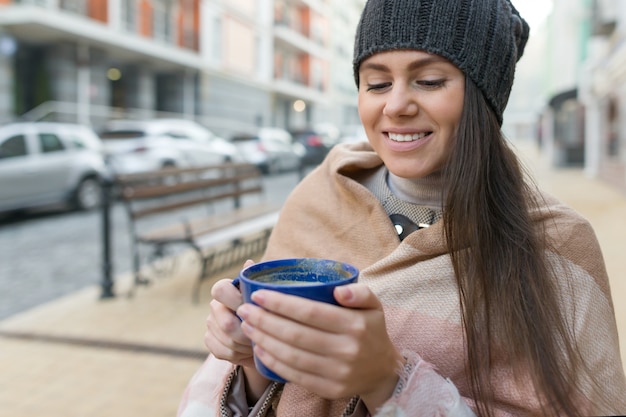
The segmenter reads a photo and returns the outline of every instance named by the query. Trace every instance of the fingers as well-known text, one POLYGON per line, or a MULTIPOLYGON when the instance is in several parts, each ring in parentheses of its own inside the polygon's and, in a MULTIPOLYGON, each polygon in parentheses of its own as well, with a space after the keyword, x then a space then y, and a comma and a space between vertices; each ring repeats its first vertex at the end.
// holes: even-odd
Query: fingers
POLYGON ((354 311, 334 306, 335 309, 361 316, 354 321, 360 323, 352 329, 343 333, 332 333, 309 327, 302 323, 294 322, 250 304, 246 304, 237 311, 244 317, 241 330, 255 343, 254 353, 267 367, 288 380, 304 387, 326 398, 337 398, 363 392, 367 392, 377 385, 381 378, 387 379, 396 375, 397 357, 386 332, 382 312, 374 310, 360 310, 354 311))
MULTIPOLYGON (((233 279, 222 279, 214 284, 211 290, 211 294, 212 298, 227 306, 234 312, 243 302, 243 299, 241 293, 238 288, 233 285, 233 279)), ((242 267, 245 268, 254 264, 253 260, 248 259, 242 267)))
POLYGON ((209 305, 209 315, 206 322, 205 344, 212 354, 219 359, 226 360, 236 364, 247 366, 253 366, 251 341, 241 330, 241 322, 234 312, 243 302, 240 291, 232 283, 231 279, 224 279, 215 283, 211 291, 213 298, 209 305))
MULTIPOLYGON (((310 327, 320 329, 326 331, 341 331, 341 327, 337 327, 339 323, 331 321, 336 320, 338 311, 347 309, 325 303, 305 299, 301 297, 283 294, 272 291, 260 290, 253 293, 251 297, 256 304, 266 310, 287 319, 276 321, 282 325, 287 321, 303 323, 310 327)), ((250 304, 245 304, 243 310, 238 310, 238 314, 245 314, 250 304)), ((267 315, 260 315, 263 318, 267 315)))
MULTIPOLYGON (((381 331, 385 331, 383 310, 350 309, 339 306, 304 299, 300 297, 287 295, 271 291, 258 291, 253 294, 253 299, 258 306, 251 304, 244 304, 237 310, 237 314, 243 319, 249 330, 253 328, 257 330, 255 342, 266 343, 258 339, 267 336, 269 343, 280 342, 286 345, 311 352, 331 354, 337 357, 346 359, 353 356, 358 347, 359 340, 368 337, 369 321, 376 320, 381 331)), ((379 302, 372 303, 368 296, 364 297, 374 305, 379 302)), ((251 339, 251 334, 244 331, 251 339)))
POLYGON ((241 293, 238 288, 232 285, 232 280, 228 279, 224 279, 219 281, 214 284, 211 290, 211 295, 213 299, 228 307, 233 312, 243 303, 243 299, 241 293))
POLYGON ((366 286, 362 284, 352 284, 336 288, 334 293, 336 300, 343 306, 337 306, 310 300, 300 297, 282 294, 274 291, 260 290, 252 294, 252 300, 259 306, 276 314, 321 330, 339 333, 349 331, 354 327, 355 321, 359 316, 353 309, 382 311, 382 305, 373 292, 366 286), (349 310, 343 307, 350 307, 349 310))
POLYGON ((241 329, 241 323, 238 317, 234 315, 232 311, 222 304, 214 300, 210 304, 210 313, 207 319, 207 337, 209 332, 226 346, 237 351, 239 345, 246 346, 250 346, 250 341, 243 333, 241 329))
POLYGON ((402 357, 391 341, 386 328, 382 305, 373 292, 364 284, 352 284, 335 289, 334 294, 339 306, 310 300, 273 291, 261 290, 252 293, 253 303, 242 304, 235 312, 242 318, 241 329, 244 335, 254 342, 254 353, 267 367, 288 380, 326 398, 337 398, 373 392, 384 382, 384 389, 396 387, 398 366, 402 361, 402 357))
POLYGON ((382 306, 379 300, 369 287, 363 284, 357 284, 352 284, 336 287, 333 294, 337 302, 341 305, 345 307, 361 309, 371 309, 382 310, 382 306))
POLYGON ((290 381, 322 394, 327 398, 336 395, 341 398, 346 387, 350 388, 348 384, 343 384, 351 372, 349 352, 338 353, 346 346, 350 345, 350 341, 344 335, 330 334, 298 324, 291 323, 286 319, 251 305, 249 306, 268 316, 266 321, 274 325, 270 327, 283 328, 278 334, 257 329, 244 320, 242 324, 242 329, 246 335, 255 341, 256 345, 254 352, 261 361, 270 369, 290 381))
POLYGON ((330 399, 351 396, 353 388, 349 385, 342 383, 351 370, 345 364, 332 358, 301 351, 290 349, 285 350, 269 347, 262 348, 258 344, 254 350, 255 355, 270 369, 290 382, 303 387, 324 397, 330 399))
POLYGON ((336 335, 336 333, 330 333, 302 323, 295 322, 286 317, 273 314, 251 304, 247 304, 238 309, 238 314, 241 313, 240 317, 244 320, 242 327, 244 334, 249 338, 254 328, 261 330, 258 334, 259 340, 267 335, 273 335, 268 337, 269 343, 280 343, 311 351, 324 351, 330 343, 327 338, 331 335, 336 335))

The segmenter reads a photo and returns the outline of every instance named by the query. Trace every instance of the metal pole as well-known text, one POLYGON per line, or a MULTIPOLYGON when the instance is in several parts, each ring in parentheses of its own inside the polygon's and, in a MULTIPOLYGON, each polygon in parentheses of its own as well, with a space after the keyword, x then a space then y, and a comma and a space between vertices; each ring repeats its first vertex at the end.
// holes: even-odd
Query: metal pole
POLYGON ((113 267, 111 249, 111 194, 113 186, 113 182, 108 175, 101 180, 102 188, 102 202, 101 209, 102 219, 101 223, 102 227, 102 269, 101 294, 100 299, 115 298, 114 290, 113 267))

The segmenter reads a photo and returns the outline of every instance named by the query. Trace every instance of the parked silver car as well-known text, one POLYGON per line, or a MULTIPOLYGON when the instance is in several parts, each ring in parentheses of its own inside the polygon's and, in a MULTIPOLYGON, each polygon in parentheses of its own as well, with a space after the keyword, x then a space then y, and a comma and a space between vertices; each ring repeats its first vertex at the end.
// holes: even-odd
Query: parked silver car
POLYGON ((215 135, 208 129, 192 120, 178 119, 152 119, 150 120, 114 120, 108 123, 99 134, 103 142, 108 164, 114 173, 122 174, 161 169, 167 167, 187 167, 214 164, 230 161, 238 161, 242 160, 236 147, 227 141, 215 135))
POLYGON ((85 210, 98 206, 101 200, 101 177, 107 174, 100 139, 91 128, 75 124, 43 123, 12 123, 0 127, 0 212, 7 212, 66 202, 73 208, 85 210))
POLYGON ((306 149, 302 144, 294 141, 292 135, 284 129, 271 127, 263 127, 253 134, 242 134, 234 136, 231 140, 239 149, 243 158, 248 162, 255 164, 266 174, 272 174, 285 171, 292 171, 300 168, 306 149))

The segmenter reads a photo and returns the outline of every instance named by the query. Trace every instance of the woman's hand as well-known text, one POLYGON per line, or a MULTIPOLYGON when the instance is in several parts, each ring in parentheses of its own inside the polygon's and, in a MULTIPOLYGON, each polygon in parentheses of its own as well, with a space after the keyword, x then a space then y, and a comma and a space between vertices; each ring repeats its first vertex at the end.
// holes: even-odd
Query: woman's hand
MULTIPOLYGON (((262 394, 269 381, 258 373, 254 365, 252 348, 250 339, 242 332, 240 319, 234 314, 238 307, 242 305, 243 299, 239 289, 232 285, 232 280, 224 279, 215 283, 211 291, 212 299, 209 306, 209 315, 206 321, 207 330, 204 339, 205 344, 209 350, 216 358, 228 361, 236 365, 242 365, 246 380, 246 391, 249 403, 253 404, 262 394)), ((246 261, 244 268, 253 264, 253 261, 246 261)))
POLYGON ((391 342, 386 330, 382 305, 372 291, 364 284, 352 284, 335 289, 335 298, 341 307, 265 290, 255 292, 252 298, 261 308, 248 303, 238 308, 237 313, 243 320, 242 328, 245 335, 256 343, 254 352, 263 363, 287 380, 303 387, 325 398, 335 399, 359 394, 372 413, 391 396, 398 380, 398 371, 403 362, 403 358, 391 342))

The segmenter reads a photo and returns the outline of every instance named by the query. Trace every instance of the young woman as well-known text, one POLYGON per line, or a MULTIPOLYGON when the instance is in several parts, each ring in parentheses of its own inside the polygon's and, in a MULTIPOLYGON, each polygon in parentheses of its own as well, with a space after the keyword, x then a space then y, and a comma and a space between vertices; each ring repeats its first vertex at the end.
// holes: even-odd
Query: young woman
POLYGON ((370 143, 335 147, 323 164, 302 181, 286 202, 263 259, 298 257, 330 258, 352 263, 361 269, 360 283, 335 290, 338 307, 265 291, 255 293, 256 306, 245 304, 228 279, 215 283, 205 339, 212 355, 191 381, 179 411, 181 417, 220 415, 336 416, 605 415, 626 413, 626 387, 608 281, 598 242, 587 220, 530 185, 501 132, 502 114, 508 100, 517 60, 521 57, 528 35, 528 26, 508 0, 368 0, 362 15, 355 42, 354 70, 359 92, 359 113, 370 143), (265 380, 253 367, 251 341, 255 341, 254 353, 271 369, 291 382, 284 385, 265 380))

